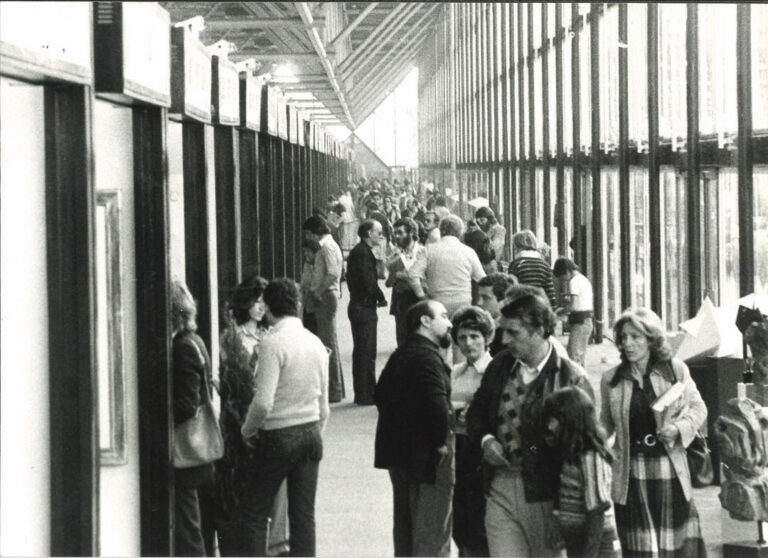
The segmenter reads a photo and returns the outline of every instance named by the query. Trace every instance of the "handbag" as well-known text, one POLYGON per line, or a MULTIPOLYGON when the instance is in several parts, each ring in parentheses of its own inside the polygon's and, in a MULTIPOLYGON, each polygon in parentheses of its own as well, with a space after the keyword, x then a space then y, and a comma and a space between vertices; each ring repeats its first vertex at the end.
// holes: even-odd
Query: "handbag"
POLYGON ((714 473, 710 450, 704 437, 701 433, 697 431, 696 435, 686 450, 692 485, 695 488, 702 488, 711 485, 714 479, 714 473))
POLYGON ((224 445, 218 422, 210 398, 208 380, 205 371, 205 360, 196 342, 192 341, 204 366, 203 372, 204 390, 203 403, 196 408, 195 416, 174 427, 173 452, 173 464, 175 468, 183 469, 210 463, 222 457, 224 453, 224 445))

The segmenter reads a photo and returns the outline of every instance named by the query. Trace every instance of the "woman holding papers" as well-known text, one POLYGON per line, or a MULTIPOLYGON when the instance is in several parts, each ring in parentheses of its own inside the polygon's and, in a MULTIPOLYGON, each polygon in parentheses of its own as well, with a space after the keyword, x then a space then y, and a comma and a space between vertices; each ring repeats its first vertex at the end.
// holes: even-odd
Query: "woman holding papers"
POLYGON ((656 556, 663 557, 702 557, 706 554, 697 511, 693 501, 690 475, 685 450, 706 420, 707 410, 684 362, 672 358, 660 318, 652 311, 643 308, 626 310, 614 326, 614 338, 621 355, 621 364, 604 375, 601 384, 602 402, 601 419, 609 434, 615 434, 612 495, 615 505, 616 523, 624 557, 656 556))

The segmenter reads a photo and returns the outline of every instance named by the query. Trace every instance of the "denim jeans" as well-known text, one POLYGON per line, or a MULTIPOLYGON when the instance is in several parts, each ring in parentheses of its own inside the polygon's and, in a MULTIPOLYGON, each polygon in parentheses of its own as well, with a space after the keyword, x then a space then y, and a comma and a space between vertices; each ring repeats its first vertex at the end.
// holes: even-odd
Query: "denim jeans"
POLYGON ((337 338, 336 317, 338 306, 338 293, 329 290, 322 294, 320 303, 315 311, 317 335, 321 341, 331 352, 329 358, 329 402, 333 403, 341 401, 345 396, 345 390, 339 351, 337 338))
POLYGON ((348 315, 351 327, 353 340, 352 368, 354 397, 354 402, 358 404, 369 405, 374 403, 373 395, 376 382, 375 373, 377 346, 377 326, 378 318, 376 308, 367 306, 351 301, 348 308, 348 315))
POLYGON ((588 341, 593 330, 593 322, 592 318, 586 318, 582 324, 570 324, 570 334, 567 347, 569 358, 583 367, 585 366, 585 360, 588 341))
POLYGON ((267 556, 267 549, 269 516, 277 493, 283 480, 287 478, 290 543, 290 556, 316 556, 315 533, 315 501, 319 464, 322 458, 323 448, 319 422, 313 422, 274 430, 262 430, 255 442, 256 457, 242 501, 243 516, 247 538, 244 544, 246 556, 267 556))
POLYGON ((206 556, 206 550, 202 530, 200 508, 197 487, 177 487, 175 491, 175 515, 174 544, 176 556, 206 556))

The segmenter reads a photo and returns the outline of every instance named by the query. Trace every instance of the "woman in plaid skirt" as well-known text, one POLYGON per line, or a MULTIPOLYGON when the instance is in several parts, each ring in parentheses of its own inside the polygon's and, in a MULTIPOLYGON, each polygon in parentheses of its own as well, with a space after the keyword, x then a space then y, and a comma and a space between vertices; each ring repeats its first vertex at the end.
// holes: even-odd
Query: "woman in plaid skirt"
POLYGON ((685 363, 671 357, 671 351, 666 341, 662 321, 653 311, 641 308, 626 310, 614 326, 614 338, 621 354, 621 364, 604 375, 601 384, 602 403, 601 419, 609 434, 615 433, 612 494, 619 537, 624 558, 698 558, 706 555, 698 514, 692 498, 691 478, 685 450, 706 420, 707 410, 685 363), (665 410, 656 413, 651 407, 655 401, 677 383, 683 384, 665 398, 670 400, 665 410))

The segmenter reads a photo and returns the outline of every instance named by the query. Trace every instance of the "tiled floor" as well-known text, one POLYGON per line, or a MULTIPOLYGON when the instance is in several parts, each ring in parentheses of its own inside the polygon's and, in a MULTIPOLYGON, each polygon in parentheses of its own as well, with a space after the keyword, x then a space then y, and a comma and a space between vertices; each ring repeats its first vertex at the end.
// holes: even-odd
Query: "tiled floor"
MULTIPOLYGON (((375 407, 358 407, 352 403, 351 355, 352 343, 349 321, 346 316, 347 290, 343 283, 343 299, 340 304, 337 324, 347 395, 343 402, 332 405, 331 418, 325 433, 325 451, 321 466, 316 508, 317 528, 317 550, 319 556, 339 558, 392 556, 392 506, 390 485, 387 472, 373 468, 373 447, 377 416, 375 407)), ((721 557, 722 525, 720 504, 717 496, 719 488, 712 487, 696 491, 695 497, 710 558, 721 557)), ((590 345, 587 354, 587 368, 599 399, 599 375, 618 362, 618 354, 610 339, 598 346, 590 345)), ((387 309, 379 309, 377 375, 395 347, 394 322, 387 309)), ((737 524, 744 536, 751 536, 753 525, 737 524)), ((385 293, 389 298, 389 290, 384 288, 385 293)))

